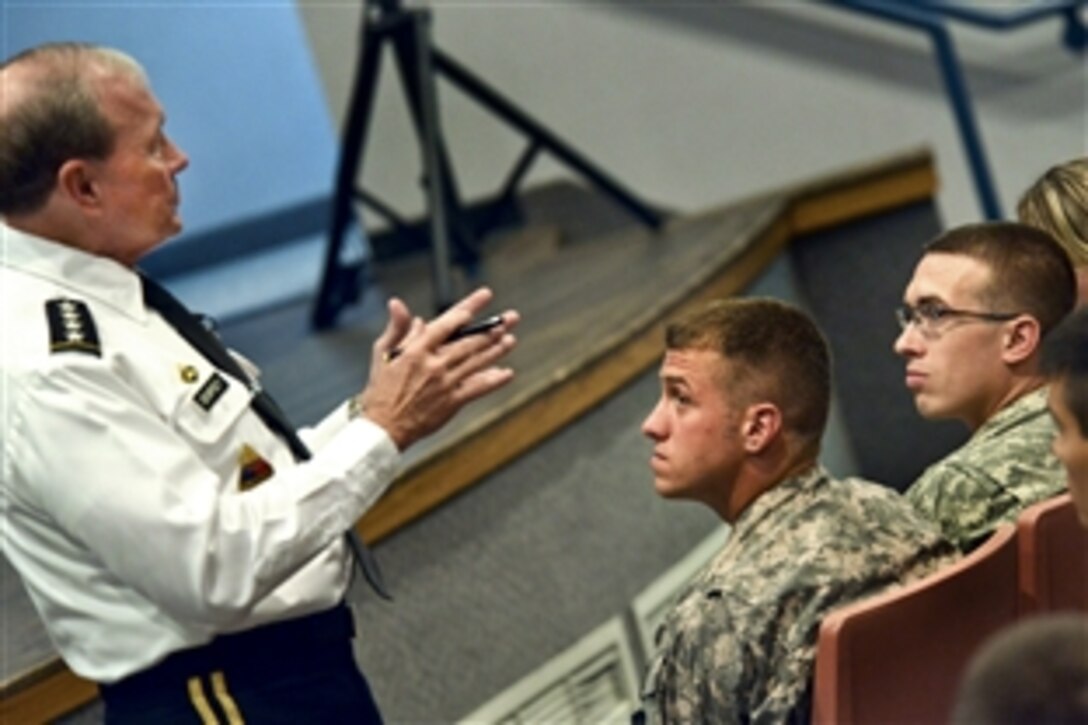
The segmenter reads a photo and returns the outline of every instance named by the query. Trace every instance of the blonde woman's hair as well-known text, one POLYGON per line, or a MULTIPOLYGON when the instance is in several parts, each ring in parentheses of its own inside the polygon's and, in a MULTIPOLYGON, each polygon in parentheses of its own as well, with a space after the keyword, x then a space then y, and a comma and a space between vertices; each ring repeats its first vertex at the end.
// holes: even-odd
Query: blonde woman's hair
POLYGON ((1021 197, 1017 209, 1020 221, 1048 232, 1059 242, 1069 255, 1074 265, 1078 267, 1088 266, 1088 157, 1081 157, 1054 166, 1044 173, 1021 197))

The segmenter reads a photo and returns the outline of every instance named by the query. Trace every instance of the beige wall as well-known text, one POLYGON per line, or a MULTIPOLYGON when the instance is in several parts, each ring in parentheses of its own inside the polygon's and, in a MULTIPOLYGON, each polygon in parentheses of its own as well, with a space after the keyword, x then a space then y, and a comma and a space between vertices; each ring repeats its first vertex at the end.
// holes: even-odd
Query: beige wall
MULTIPOLYGON (((435 0, 435 42, 647 198, 690 211, 923 144, 935 149, 943 183, 939 199, 947 223, 974 221, 980 213, 966 160, 928 43, 921 35, 808 2, 690 4, 544 1, 536 2, 435 0)), ((953 26, 1006 214, 1012 209, 1017 195, 1046 165, 1085 152, 1086 124, 1085 71, 1082 61, 1058 45, 1060 24, 1052 21, 1003 35, 953 26)), ((522 146, 519 138, 443 83, 440 88, 444 129, 463 188, 472 198, 496 187, 522 146)), ((420 210, 417 148, 388 57, 366 162, 366 186, 403 209, 420 210)), ((357 55, 361 1, 298 0, 335 118, 343 119, 357 55)), ((553 163, 537 163, 533 181, 566 173, 553 163)))

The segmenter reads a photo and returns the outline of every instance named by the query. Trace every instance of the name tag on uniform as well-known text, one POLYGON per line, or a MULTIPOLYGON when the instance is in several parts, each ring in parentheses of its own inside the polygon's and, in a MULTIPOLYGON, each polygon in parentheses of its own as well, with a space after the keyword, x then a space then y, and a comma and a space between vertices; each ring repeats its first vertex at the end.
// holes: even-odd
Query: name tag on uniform
POLYGON ((216 372, 206 381, 196 393, 194 397, 196 402, 204 411, 209 412, 212 408, 220 399, 229 386, 229 384, 220 374, 216 372))

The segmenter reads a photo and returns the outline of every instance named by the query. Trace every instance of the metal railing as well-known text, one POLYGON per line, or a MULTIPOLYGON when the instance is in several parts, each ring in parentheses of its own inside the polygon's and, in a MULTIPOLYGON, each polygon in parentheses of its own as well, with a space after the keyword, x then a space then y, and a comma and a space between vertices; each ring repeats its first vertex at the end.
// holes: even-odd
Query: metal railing
POLYGON ((1063 44, 1072 52, 1083 53, 1088 41, 1088 32, 1080 12, 1088 0, 1042 0, 1038 2, 1025 2, 1022 6, 1009 10, 988 9, 965 3, 931 0, 823 0, 826 4, 924 32, 930 37, 948 98, 965 151, 984 216, 992 220, 1002 219, 1003 214, 963 70, 946 19, 997 32, 1012 31, 1028 25, 1058 17, 1064 20, 1063 44))

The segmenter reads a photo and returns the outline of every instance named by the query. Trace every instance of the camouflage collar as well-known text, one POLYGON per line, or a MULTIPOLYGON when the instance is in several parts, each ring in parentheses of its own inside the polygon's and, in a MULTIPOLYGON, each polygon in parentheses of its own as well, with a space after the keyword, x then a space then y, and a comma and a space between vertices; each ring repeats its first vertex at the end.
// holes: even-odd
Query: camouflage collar
POLYGON ((776 512, 786 506, 800 494, 812 490, 830 480, 830 474, 818 462, 801 474, 784 480, 774 486, 755 499, 741 514, 733 526, 729 544, 740 544, 751 532, 760 528, 762 523, 776 512))
POLYGON ((1021 397, 1000 410, 975 431, 971 440, 999 437, 1009 429, 1018 427, 1026 421, 1048 413, 1047 404, 1047 386, 1044 386, 1021 397))

